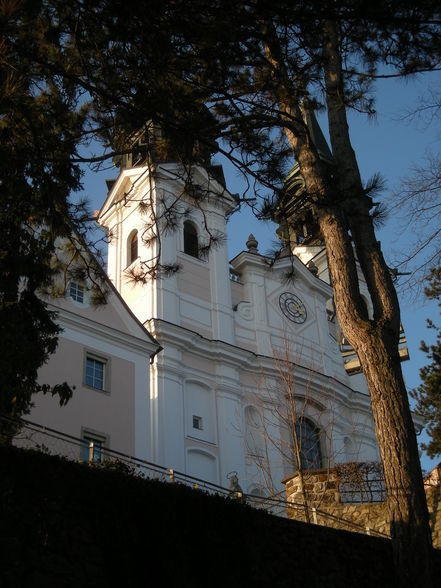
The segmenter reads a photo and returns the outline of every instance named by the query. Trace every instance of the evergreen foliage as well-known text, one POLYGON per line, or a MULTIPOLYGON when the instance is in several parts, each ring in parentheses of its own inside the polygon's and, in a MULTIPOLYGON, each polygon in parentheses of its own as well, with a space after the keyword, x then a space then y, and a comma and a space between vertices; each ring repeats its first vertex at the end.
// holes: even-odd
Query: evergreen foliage
MULTIPOLYGON (((421 445, 431 458, 441 454, 441 329, 430 320, 428 318, 428 328, 437 330, 436 343, 429 345, 422 341, 421 344, 421 350, 427 354, 427 359, 432 362, 420 369, 420 375, 422 383, 417 389, 412 391, 411 395, 417 402, 416 410, 424 419, 430 439, 429 443, 421 445)), ((441 306, 441 267, 431 269, 429 280, 429 284, 425 289, 426 296, 430 299, 439 301, 439 306, 441 306)))
MULTIPOLYGON (((7 1, 0 5, 0 105, 1 109, 0 132, 0 365, 2 376, 0 383, 0 413, 17 417, 30 411, 32 393, 40 392, 57 394, 63 405, 73 392, 65 382, 52 387, 37 383, 37 370, 55 350, 59 329, 42 298, 44 290, 53 289, 54 278, 61 270, 56 253, 74 242, 72 235, 84 233, 84 212, 81 206, 73 206, 69 200, 70 194, 81 189, 81 170, 73 160, 84 131, 87 109, 81 105, 81 95, 70 80, 55 73, 57 67, 66 69, 63 31, 48 2, 37 0, 7 1)), ((10 435, 13 430, 1 432, 10 435)), ((71 250, 70 259, 76 256, 71 250)), ((65 262, 61 271, 67 270, 65 262)))

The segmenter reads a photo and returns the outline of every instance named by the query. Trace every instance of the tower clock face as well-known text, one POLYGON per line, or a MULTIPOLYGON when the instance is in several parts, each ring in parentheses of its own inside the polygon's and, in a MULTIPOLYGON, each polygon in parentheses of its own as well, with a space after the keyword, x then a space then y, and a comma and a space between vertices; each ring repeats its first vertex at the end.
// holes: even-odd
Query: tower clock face
POLYGON ((285 292, 280 295, 279 300, 279 305, 283 313, 287 318, 293 322, 300 324, 305 322, 307 317, 307 313, 306 308, 301 299, 295 295, 289 292, 285 292))

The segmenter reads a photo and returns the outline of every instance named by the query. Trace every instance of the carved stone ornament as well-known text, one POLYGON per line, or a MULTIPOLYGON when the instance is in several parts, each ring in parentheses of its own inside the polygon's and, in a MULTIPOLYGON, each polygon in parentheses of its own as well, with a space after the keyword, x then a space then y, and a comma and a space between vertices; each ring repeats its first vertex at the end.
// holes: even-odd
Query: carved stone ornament
POLYGON ((254 320, 254 312, 253 305, 249 302, 241 301, 237 306, 237 311, 240 318, 247 321, 254 320))

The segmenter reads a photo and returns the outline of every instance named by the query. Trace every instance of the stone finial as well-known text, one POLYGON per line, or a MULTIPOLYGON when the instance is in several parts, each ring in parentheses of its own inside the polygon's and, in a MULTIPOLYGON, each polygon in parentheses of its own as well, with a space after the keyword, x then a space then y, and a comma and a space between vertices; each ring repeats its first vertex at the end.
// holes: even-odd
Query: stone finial
POLYGON ((248 249, 248 252, 253 253, 258 253, 258 242, 255 238, 253 234, 250 234, 247 241, 246 240, 246 245, 248 249))

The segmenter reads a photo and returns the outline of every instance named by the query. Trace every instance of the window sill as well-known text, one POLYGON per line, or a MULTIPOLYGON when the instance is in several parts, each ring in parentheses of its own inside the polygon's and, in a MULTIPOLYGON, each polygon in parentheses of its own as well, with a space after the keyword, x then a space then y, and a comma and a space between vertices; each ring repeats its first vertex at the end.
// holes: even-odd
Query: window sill
POLYGON ((104 395, 106 396, 110 396, 110 391, 108 390, 97 388, 89 385, 85 383, 83 383, 83 387, 89 390, 91 390, 104 395))
POLYGON ((208 441, 204 439, 198 438, 200 437, 195 437, 191 435, 187 434, 186 437, 189 439, 196 441, 215 447, 217 446, 217 443, 215 442, 208 441))
POLYGON ((126 271, 133 267, 140 259, 140 257, 139 255, 136 259, 127 266, 126 267, 123 271, 126 271))
POLYGON ((195 257, 182 251, 180 253, 179 251, 179 256, 183 257, 186 260, 194 262, 196 264, 206 265, 208 262, 208 260, 199 258, 200 257, 195 257))

